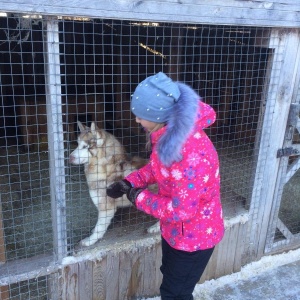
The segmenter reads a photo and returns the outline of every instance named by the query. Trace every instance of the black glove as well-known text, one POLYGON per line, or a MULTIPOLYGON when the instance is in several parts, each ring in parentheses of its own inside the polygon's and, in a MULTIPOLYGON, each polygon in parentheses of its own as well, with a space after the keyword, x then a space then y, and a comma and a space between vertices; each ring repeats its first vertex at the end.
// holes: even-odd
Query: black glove
POLYGON ((115 199, 121 197, 132 189, 130 182, 125 179, 120 181, 119 181, 112 184, 108 187, 106 191, 108 196, 115 199))
POLYGON ((144 190, 141 188, 131 188, 126 194, 128 199, 131 203, 135 204, 136 199, 140 193, 141 192, 144 190))

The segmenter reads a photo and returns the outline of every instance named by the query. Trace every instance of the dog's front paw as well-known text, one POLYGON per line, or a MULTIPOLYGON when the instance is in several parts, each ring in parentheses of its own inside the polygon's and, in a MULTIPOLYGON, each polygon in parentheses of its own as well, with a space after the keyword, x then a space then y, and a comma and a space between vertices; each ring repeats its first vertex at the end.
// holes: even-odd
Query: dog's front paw
POLYGON ((160 232, 160 229, 159 222, 156 222, 154 225, 150 226, 147 230, 148 233, 156 233, 160 232))
POLYGON ((103 233, 102 235, 97 232, 95 233, 91 233, 93 234, 88 237, 80 241, 80 245, 84 247, 86 247, 94 245, 97 241, 103 237, 103 233))
POLYGON ((87 247, 92 245, 96 243, 98 241, 93 239, 92 239, 89 237, 86 238, 80 241, 80 245, 84 247, 87 247))

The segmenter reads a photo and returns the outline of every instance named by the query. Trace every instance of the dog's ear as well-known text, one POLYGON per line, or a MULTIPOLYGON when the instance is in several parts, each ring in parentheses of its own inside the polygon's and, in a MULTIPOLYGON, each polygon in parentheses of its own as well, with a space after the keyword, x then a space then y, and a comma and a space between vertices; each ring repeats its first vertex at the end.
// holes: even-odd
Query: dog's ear
POLYGON ((82 132, 86 130, 86 126, 84 125, 78 120, 77 123, 80 130, 80 132, 82 132))
POLYGON ((96 122, 92 122, 91 125, 90 130, 96 143, 98 147, 103 145, 105 137, 105 135, 104 130, 99 129, 95 123, 96 122))
POLYGON ((96 135, 96 133, 99 129, 95 123, 96 122, 92 122, 91 125, 91 131, 93 135, 96 135))

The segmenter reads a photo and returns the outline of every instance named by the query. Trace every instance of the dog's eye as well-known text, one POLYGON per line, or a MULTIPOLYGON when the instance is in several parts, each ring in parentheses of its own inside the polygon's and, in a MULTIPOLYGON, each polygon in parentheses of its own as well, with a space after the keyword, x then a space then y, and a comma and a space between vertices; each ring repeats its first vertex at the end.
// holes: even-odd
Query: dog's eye
POLYGON ((86 149, 90 147, 87 145, 85 145, 81 148, 86 149))

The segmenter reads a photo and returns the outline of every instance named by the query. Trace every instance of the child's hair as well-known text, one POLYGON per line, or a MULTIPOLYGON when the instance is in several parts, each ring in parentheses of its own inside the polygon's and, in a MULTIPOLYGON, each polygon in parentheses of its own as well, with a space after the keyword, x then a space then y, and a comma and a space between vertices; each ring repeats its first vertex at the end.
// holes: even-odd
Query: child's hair
POLYGON ((152 133, 160 129, 166 125, 165 123, 157 123, 153 129, 149 132, 147 132, 147 136, 146 143, 145 147, 147 151, 151 151, 152 147, 151 143, 151 139, 150 137, 152 133))

